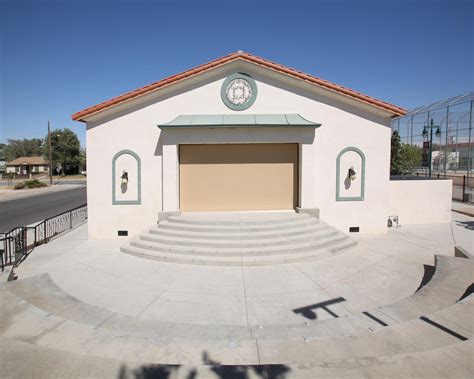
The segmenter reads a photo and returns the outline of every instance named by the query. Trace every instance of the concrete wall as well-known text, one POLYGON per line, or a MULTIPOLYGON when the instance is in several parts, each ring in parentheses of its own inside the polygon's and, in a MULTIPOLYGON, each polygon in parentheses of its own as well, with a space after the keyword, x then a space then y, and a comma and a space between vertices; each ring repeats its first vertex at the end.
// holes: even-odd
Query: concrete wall
MULTIPOLYGON (((132 235, 156 223, 158 211, 173 211, 179 209, 178 145, 182 143, 247 143, 296 142, 300 144, 300 206, 304 208, 319 208, 321 219, 344 231, 351 226, 359 226, 361 232, 386 232, 386 220, 388 212, 389 188, 390 122, 388 115, 379 115, 304 88, 296 87, 289 83, 241 67, 225 72, 217 72, 214 76, 162 95, 157 95, 131 107, 101 117, 87 123, 87 145, 89 232, 90 238, 108 238, 117 236, 117 230, 127 230, 132 235), (258 96, 253 106, 238 113, 261 114, 299 113, 310 121, 323 124, 319 129, 287 128, 166 130, 162 132, 156 126, 168 122, 182 114, 232 114, 236 113, 225 106, 220 97, 221 86, 226 76, 232 72, 246 72, 254 78, 258 87, 258 96), (349 146, 356 147, 364 153, 366 160, 365 196, 363 201, 336 201, 336 159, 339 152, 349 146), (112 204, 112 178, 112 159, 120 150, 131 150, 141 158, 141 204, 116 205, 112 204)), ((350 158, 340 170, 347 172, 350 158)), ((353 189, 360 188, 356 180, 353 189)), ((351 164, 358 167, 360 161, 351 164)))
POLYGON ((451 221, 452 180, 395 180, 390 182, 390 197, 389 216, 398 216, 400 224, 443 223, 451 221))

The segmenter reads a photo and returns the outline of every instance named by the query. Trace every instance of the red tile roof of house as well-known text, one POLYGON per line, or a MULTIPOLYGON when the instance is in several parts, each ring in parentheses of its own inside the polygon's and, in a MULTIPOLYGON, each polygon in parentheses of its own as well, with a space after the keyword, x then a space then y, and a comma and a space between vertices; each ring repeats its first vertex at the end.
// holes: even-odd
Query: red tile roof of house
POLYGON ((78 121, 84 121, 83 118, 126 101, 133 99, 158 89, 169 85, 216 67, 238 60, 242 60, 253 63, 307 82, 333 91, 352 98, 391 112, 395 116, 405 115, 406 110, 402 108, 384 101, 382 101, 332 82, 319 78, 285 66, 259 57, 246 52, 238 51, 201 65, 194 68, 142 87, 80 111, 72 115, 72 119, 78 121))
POLYGON ((8 162, 7 161, 7 166, 12 166, 25 164, 32 165, 45 165, 49 163, 41 156, 33 156, 31 157, 20 157, 8 162))

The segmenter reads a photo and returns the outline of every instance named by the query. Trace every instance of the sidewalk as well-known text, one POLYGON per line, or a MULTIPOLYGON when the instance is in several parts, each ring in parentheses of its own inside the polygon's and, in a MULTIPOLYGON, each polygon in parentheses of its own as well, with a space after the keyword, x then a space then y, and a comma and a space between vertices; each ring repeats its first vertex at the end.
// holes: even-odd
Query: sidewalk
POLYGON ((85 185, 73 184, 61 185, 55 185, 41 188, 16 190, 10 189, 0 189, 0 202, 8 201, 18 199, 30 197, 49 193, 56 192, 78 188, 82 187, 85 185))
POLYGON ((452 205, 452 210, 455 212, 463 214, 469 216, 474 217, 474 204, 468 203, 454 202, 453 200, 452 205))

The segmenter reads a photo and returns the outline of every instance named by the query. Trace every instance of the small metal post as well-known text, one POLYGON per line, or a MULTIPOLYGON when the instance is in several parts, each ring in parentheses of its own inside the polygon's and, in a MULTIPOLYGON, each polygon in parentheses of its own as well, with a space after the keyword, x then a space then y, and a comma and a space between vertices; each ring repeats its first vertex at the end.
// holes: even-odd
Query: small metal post
POLYGON ((466 175, 463 175, 463 179, 462 196, 462 202, 466 202, 467 196, 465 195, 466 185, 466 175))

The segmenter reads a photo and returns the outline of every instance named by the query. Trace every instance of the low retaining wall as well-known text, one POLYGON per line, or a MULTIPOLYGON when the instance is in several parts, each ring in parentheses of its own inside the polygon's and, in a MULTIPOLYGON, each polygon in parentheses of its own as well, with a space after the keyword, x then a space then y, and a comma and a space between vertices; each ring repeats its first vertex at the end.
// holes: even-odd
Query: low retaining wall
POLYGON ((389 216, 398 216, 400 224, 444 223, 451 221, 452 185, 452 180, 390 180, 390 189, 389 216))

